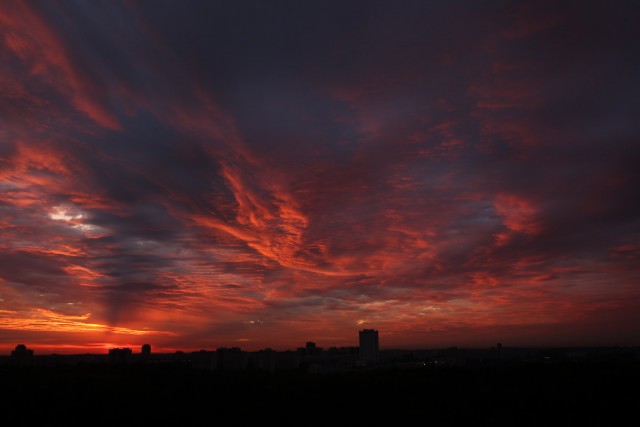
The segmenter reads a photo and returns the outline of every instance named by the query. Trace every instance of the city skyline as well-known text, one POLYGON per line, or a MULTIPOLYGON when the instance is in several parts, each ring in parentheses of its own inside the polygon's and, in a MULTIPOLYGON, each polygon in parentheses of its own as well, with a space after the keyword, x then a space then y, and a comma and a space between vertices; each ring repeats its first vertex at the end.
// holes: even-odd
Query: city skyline
POLYGON ((295 348, 306 341, 339 348, 358 344, 357 329, 381 330, 380 348, 488 347, 498 342, 515 347, 640 345, 640 121, 638 2, 470 1, 168 1, 25 2, 9 0, 0 3, 0 260, 0 354, 9 354, 19 342, 48 353, 90 353, 151 343, 159 352, 237 346, 247 350, 295 348))
MULTIPOLYGON (((358 345, 345 347, 329 346, 326 348, 364 348, 365 353, 364 358, 369 361, 375 361, 379 350, 379 331, 372 329, 363 329, 358 332, 358 345)), ((282 349, 281 351, 304 350, 314 353, 316 351, 323 351, 325 347, 317 346, 317 342, 309 341, 305 341, 305 347, 299 347, 282 349)), ((24 343, 19 343, 11 351, 12 356, 17 353, 18 355, 25 354, 34 355, 34 348, 28 346, 24 343)), ((179 349, 174 351, 179 353, 185 351, 214 351, 222 349, 235 348, 242 350, 237 345, 232 346, 223 346, 212 349, 206 349, 202 348, 197 350, 191 349, 179 349)), ((136 353, 135 348, 124 346, 112 347, 107 349, 109 354, 114 351, 125 351, 129 354, 136 353)), ((137 354, 146 355, 150 355, 152 351, 153 347, 150 343, 144 343, 139 346, 140 350, 137 354)), ((256 351, 277 351, 270 347, 264 347, 256 351)), ((58 354, 56 353, 42 353, 45 355, 58 354)), ((152 352, 156 353, 158 352, 155 348, 152 352)), ((86 353, 89 354, 102 354, 100 353, 86 353)))
MULTIPOLYGON (((279 353, 297 353, 300 357, 321 362, 323 355, 331 354, 349 358, 354 363, 353 368, 359 365, 355 361, 361 362, 360 367, 375 366, 382 362, 384 353, 394 354, 390 359, 396 363, 405 359, 398 359, 399 353, 405 358, 410 355, 415 359, 416 354, 446 355, 444 359, 467 360, 493 360, 500 359, 504 361, 545 360, 548 354, 565 361, 584 360, 588 357, 598 357, 602 360, 613 357, 640 360, 640 346, 562 346, 520 347, 506 346, 500 342, 490 346, 474 347, 469 348, 454 346, 449 347, 397 348, 380 346, 379 331, 375 329, 360 329, 358 333, 358 345, 344 346, 319 346, 313 341, 306 341, 303 346, 292 348, 282 348, 277 350, 271 347, 247 350, 236 345, 213 348, 187 349, 179 349, 169 352, 156 349, 148 342, 139 346, 139 351, 131 347, 112 347, 101 353, 94 352, 76 353, 39 353, 38 356, 109 356, 109 360, 121 362, 132 361, 133 356, 138 363, 149 361, 151 356, 163 355, 186 356, 189 352, 193 358, 194 367, 199 365, 198 355, 230 352, 237 355, 252 353, 274 354, 279 353), (465 353, 470 350, 471 358, 465 353)), ((11 359, 34 361, 35 349, 20 342, 10 353, 11 359)), ((185 360, 186 359, 164 359, 165 362, 185 360)), ((69 359, 78 364, 78 359, 69 359)), ((97 359, 86 359, 91 362, 97 359)))

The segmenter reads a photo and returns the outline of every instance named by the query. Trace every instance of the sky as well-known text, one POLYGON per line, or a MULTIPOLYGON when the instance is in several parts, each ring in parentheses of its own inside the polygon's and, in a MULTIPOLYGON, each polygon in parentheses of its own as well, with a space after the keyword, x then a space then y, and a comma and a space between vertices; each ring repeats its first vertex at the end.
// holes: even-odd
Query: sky
POLYGON ((4 1, 0 2, 0 355, 23 343, 37 353, 107 352, 108 348, 151 344, 153 351, 197 350, 236 346, 246 350, 293 349, 311 341, 324 348, 357 345, 359 329, 379 329, 381 348, 416 348, 518 346, 640 345, 640 54, 639 2, 631 1, 257 1, 4 1))

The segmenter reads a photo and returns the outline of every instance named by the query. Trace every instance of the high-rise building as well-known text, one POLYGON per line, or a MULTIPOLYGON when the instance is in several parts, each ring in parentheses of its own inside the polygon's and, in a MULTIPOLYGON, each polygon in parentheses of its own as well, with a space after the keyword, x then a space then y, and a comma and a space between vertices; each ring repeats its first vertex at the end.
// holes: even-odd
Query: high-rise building
POLYGON ((145 362, 149 361, 151 357, 151 345, 149 344, 143 344, 141 348, 141 352, 139 357, 138 360, 145 362))
POLYGON ((375 362, 379 360, 379 346, 378 331, 373 329, 366 329, 359 331, 359 356, 360 360, 367 362, 375 362))

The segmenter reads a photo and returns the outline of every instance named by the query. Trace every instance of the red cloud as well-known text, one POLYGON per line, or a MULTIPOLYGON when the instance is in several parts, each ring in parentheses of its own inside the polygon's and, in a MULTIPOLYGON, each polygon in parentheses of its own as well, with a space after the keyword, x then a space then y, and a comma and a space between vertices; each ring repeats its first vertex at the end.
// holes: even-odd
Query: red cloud
POLYGON ((8 48, 19 58, 30 65, 32 74, 47 81, 68 97, 70 101, 75 107, 104 128, 117 130, 121 128, 116 116, 106 107, 107 101, 107 95, 104 90, 84 75, 83 70, 72 61, 65 45, 59 34, 42 18, 34 7, 28 3, 20 2, 8 2, 0 13, 0 24, 4 27, 1 34, 8 48))

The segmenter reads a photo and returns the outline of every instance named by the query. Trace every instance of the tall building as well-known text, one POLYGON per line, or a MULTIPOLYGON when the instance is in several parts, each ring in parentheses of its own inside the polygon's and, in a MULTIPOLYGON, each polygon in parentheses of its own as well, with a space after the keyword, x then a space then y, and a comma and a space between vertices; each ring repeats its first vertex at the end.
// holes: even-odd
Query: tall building
POLYGON ((141 348, 141 354, 147 356, 149 356, 151 353, 151 348, 150 344, 143 344, 141 348))
POLYGON ((360 360, 367 362, 375 362, 379 360, 379 346, 378 331, 373 329, 366 329, 359 331, 359 356, 360 360))
POLYGON ((149 344, 143 344, 141 348, 141 352, 139 357, 138 360, 145 362, 150 360, 151 354, 151 345, 149 344))

